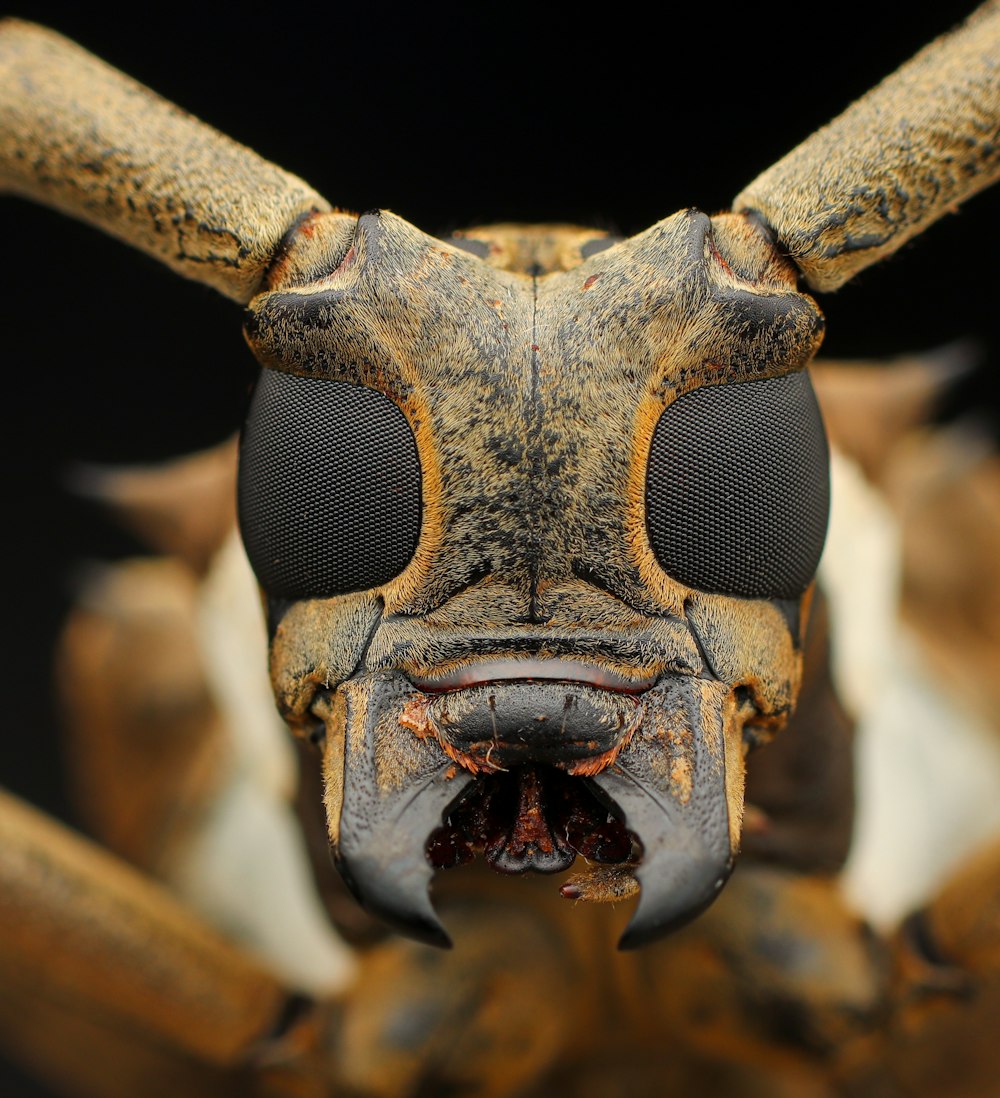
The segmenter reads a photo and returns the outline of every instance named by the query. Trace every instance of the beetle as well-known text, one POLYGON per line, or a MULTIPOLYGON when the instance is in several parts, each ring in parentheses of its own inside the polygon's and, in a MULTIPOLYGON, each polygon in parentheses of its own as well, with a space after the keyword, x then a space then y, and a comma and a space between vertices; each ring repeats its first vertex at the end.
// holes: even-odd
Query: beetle
MULTIPOLYGON (((373 899, 367 888, 362 885, 360 888, 362 894, 368 893, 369 902, 372 906, 383 909, 385 914, 398 915, 398 911, 392 910, 396 905, 396 900, 389 904, 383 899, 376 897, 373 899)), ((255 338, 260 342, 262 340, 266 342, 268 339, 268 327, 267 316, 262 325, 259 316, 250 329, 251 338, 255 338)), ((375 246, 372 242, 379 237, 379 232, 377 228, 371 228, 370 236, 359 238, 359 248, 362 250, 367 247, 373 251, 375 246), (368 240, 369 244, 363 244, 368 240)), ((720 872, 718 863, 712 867, 710 876, 715 879, 720 872)), ((658 916, 652 920, 657 927, 663 922, 670 921, 670 918, 662 918, 658 916)), ((426 911, 423 912, 425 927, 427 926, 429 917, 426 911)), ((270 347, 266 347, 266 354, 270 356, 273 352, 270 347)), ((458 750, 455 743, 450 743, 451 750, 458 750)), ((701 899, 696 899, 694 905, 697 906, 701 903, 701 899)), ((723 864, 728 858, 728 850, 725 858, 722 859, 723 864)), ((728 262, 723 260, 725 267, 729 266, 728 262)), ((482 765, 482 760, 480 760, 476 765, 482 765)), ((356 870, 354 874, 356 878, 358 874, 356 870)), ((742 591, 738 594, 747 594, 742 591)), ((599 273, 595 267, 595 273, 599 273)), ((406 921, 404 918, 399 921, 406 921)), ((375 223, 369 223, 371 226, 375 223)), ((392 239, 391 233, 389 238, 392 239)), ((452 685, 448 683, 445 685, 452 685)), ((647 840, 649 843, 649 836, 647 840)), ((640 839, 642 838, 640 833, 640 839)))

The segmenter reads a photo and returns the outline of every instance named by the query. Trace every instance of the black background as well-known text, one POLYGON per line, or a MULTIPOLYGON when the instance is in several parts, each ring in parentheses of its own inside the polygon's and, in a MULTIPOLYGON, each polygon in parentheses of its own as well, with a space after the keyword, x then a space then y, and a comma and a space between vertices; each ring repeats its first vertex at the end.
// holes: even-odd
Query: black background
MULTIPOLYGON (((432 233, 500 219, 576 221, 633 233, 683 206, 719 211, 759 172, 968 11, 972 4, 928 5, 924 14, 869 2, 818 6, 776 0, 736 16, 718 5, 659 7, 652 16, 627 3, 605 6, 590 20, 576 7, 465 6, 273 5, 265 16, 156 6, 117 16, 83 5, 21 4, 18 15, 51 25, 212 124, 309 181, 332 202, 350 209, 389 208, 432 233)), ((49 652, 80 561, 133 552, 137 547, 61 486, 72 461, 131 462, 162 458, 215 442, 237 428, 255 368, 240 334, 241 310, 209 289, 182 281, 152 260, 61 216, 18 200, 0 202, 3 255, 2 368, 6 520, 3 524, 5 624, 0 782, 65 815, 50 694, 49 652)), ((828 320, 827 355, 888 355, 972 337, 996 360, 999 277, 993 251, 1000 227, 999 188, 974 200, 895 257, 822 302, 828 320)), ((959 394, 950 412, 995 412, 986 366, 959 394)))

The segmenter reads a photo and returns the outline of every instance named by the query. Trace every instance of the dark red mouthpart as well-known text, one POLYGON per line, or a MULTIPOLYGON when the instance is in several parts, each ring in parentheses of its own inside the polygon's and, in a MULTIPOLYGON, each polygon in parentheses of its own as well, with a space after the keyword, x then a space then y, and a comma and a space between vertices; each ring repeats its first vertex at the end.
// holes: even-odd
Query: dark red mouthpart
POLYGON ((449 868, 468 863, 480 852, 495 870, 506 873, 540 872, 553 873, 568 869, 578 854, 593 862, 616 864, 634 859, 637 843, 614 810, 598 797, 585 779, 571 777, 562 771, 546 766, 526 765, 511 771, 479 777, 451 812, 442 826, 431 833, 426 846, 427 857, 433 868, 449 868))

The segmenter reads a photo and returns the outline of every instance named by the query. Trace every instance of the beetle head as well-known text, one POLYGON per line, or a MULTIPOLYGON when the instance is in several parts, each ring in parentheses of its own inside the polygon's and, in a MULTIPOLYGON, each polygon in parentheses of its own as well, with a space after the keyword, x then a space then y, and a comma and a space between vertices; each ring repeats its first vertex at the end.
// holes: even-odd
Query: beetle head
POLYGON ((797 695, 803 612, 827 523, 826 443, 805 369, 822 336, 822 316, 752 219, 685 211, 617 244, 577 231, 485 230, 460 242, 434 240, 391 214, 318 215, 300 227, 248 313, 247 337, 264 368, 243 437, 240 500, 244 540, 272 610, 271 674, 279 705, 295 731, 323 741, 329 833, 339 867, 364 904, 407 933, 446 942, 427 893, 434 869, 481 851, 501 871, 564 869, 576 855, 633 866, 642 892, 624 944, 636 944, 686 921, 712 900, 727 877, 740 838, 745 750, 782 726, 797 695))

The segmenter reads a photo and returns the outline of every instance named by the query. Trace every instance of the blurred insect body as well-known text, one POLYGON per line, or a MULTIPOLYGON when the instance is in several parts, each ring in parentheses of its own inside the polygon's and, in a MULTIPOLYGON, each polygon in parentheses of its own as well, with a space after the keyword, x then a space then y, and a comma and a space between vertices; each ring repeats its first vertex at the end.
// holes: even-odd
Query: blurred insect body
MULTIPOLYGON (((168 1062, 201 1094, 241 1085, 323 1094, 330 1078, 372 1094, 417 1093, 422 1082, 496 1095, 550 1087, 553 1070, 574 1093, 610 1094, 606 1059, 615 1050, 615 1084, 650 1093, 666 1070, 656 1042, 671 1033, 676 1086, 717 1071, 718 1093, 745 1086, 751 1062, 766 1093, 831 1093, 888 1077, 906 1093, 931 1094, 941 1027, 930 1031, 922 1076, 913 1073, 910 1038, 883 1024, 935 979, 955 989, 980 966, 988 992, 962 1021, 978 1051, 997 997, 989 934, 957 929, 963 905, 997 903, 997 855, 950 887, 893 945, 873 942, 839 900, 831 877, 847 853, 851 800, 849 733, 826 667, 825 611, 812 586, 827 520, 827 447, 806 368, 822 339, 823 316, 799 283, 826 292, 887 255, 1000 173, 999 5, 991 3, 763 175, 716 218, 686 210, 623 242, 589 230, 493 226, 436 240, 387 212, 354 216, 48 31, 11 21, 0 30, 0 177, 4 186, 91 222, 247 306, 245 333, 263 368, 241 446, 240 521, 250 560, 268 601, 271 685, 292 731, 322 749, 328 836, 345 882, 369 913, 426 943, 457 942, 453 957, 393 939, 363 958, 359 981, 344 991, 352 963, 310 898, 290 816, 290 777, 263 720, 246 753, 272 762, 246 767, 220 731, 219 706, 245 735, 259 725, 240 671, 225 662, 252 626, 219 633, 225 614, 195 612, 239 571, 213 563, 204 597, 185 568, 152 566, 112 574, 70 663, 93 723, 79 739, 78 773, 94 804, 115 797, 101 827, 111 845, 165 878, 282 971, 287 983, 333 997, 310 1011, 255 962, 222 945, 212 960, 211 933, 139 878, 5 801, 8 986, 26 986, 40 958, 61 950, 42 1009, 47 1028, 69 1033, 49 1072, 80 1092, 124 1093, 168 1062), (135 644, 148 611, 167 591, 178 654, 200 636, 209 678, 195 660, 185 670, 192 703, 171 746, 172 785, 149 780, 147 744, 133 758, 135 785, 115 795, 139 711, 128 708, 129 683, 177 665, 135 644), (627 925, 609 908, 573 909, 550 887, 444 871, 479 855, 504 874, 565 872, 580 855, 589 868, 563 884, 563 896, 599 900, 639 894, 627 925), (612 955, 613 941, 642 946, 691 921, 719 896, 741 843, 757 859, 697 924, 636 960, 612 955), (90 998, 109 1018, 128 1017, 143 1039, 127 1053, 116 1026, 81 1024, 66 1003, 90 998), (142 944, 173 963, 128 995, 121 970, 142 944), (260 890, 245 918, 217 869, 226 862, 260 890), (439 1046, 456 1016, 464 1020, 462 1063, 439 1046), (79 1051, 96 1040, 108 1049, 117 1082, 79 1051), (752 764, 746 828, 743 817, 747 754, 777 736, 752 764), (798 738, 782 733, 801 689, 798 738), (309 940, 315 967, 287 942, 309 940), (260 872, 240 860, 249 840, 260 872), (903 975, 885 976, 890 948, 903 975)), ((8 1009, 3 1020, 37 1066, 51 1056, 36 1024, 8 1009)), ((223 524, 178 543, 196 570, 215 559, 223 524)), ((329 885, 326 904, 347 934, 376 933, 329 885)))

